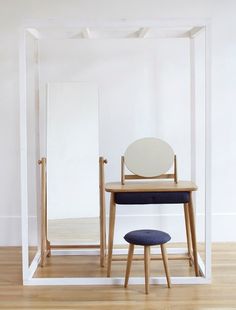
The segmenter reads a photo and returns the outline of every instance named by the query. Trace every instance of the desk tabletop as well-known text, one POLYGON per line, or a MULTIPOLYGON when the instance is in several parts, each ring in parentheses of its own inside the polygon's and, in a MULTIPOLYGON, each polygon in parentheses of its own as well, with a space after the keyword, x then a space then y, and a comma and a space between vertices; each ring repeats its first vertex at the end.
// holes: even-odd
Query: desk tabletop
POLYGON ((105 189, 107 192, 111 192, 115 193, 120 192, 169 192, 192 191, 196 191, 197 187, 193 182, 189 181, 178 181, 177 185, 175 182, 171 181, 141 181, 143 182, 135 181, 126 181, 126 182, 123 186, 120 182, 116 182, 106 183, 105 185, 105 189))

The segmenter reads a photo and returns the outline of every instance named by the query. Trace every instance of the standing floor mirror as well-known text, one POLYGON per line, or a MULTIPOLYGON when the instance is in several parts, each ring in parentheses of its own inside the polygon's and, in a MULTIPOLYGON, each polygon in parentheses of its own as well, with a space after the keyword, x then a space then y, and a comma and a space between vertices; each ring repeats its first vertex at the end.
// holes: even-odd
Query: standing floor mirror
POLYGON ((50 242, 51 248, 61 248, 71 247, 79 245, 86 245, 99 244, 99 170, 98 127, 98 90, 96 85, 92 85, 88 83, 49 83, 47 87, 48 94, 47 97, 47 200, 48 222, 48 237, 50 242))

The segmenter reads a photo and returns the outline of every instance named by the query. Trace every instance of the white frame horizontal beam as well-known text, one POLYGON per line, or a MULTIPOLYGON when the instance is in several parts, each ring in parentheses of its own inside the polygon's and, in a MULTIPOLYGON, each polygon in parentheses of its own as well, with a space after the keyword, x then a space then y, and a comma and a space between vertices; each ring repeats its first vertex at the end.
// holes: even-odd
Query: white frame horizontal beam
POLYGON ((87 26, 86 28, 83 28, 82 31, 82 37, 85 39, 91 39, 92 37, 90 30, 87 26))
POLYGON ((205 27, 193 27, 189 32, 189 37, 192 38, 193 38, 202 33, 205 29, 205 27))
POLYGON ((80 27, 84 28, 89 27, 124 27, 147 28, 153 27, 164 28, 182 28, 187 27, 191 28, 200 27, 204 27, 210 23, 210 19, 171 19, 145 20, 141 19, 132 21, 127 19, 111 20, 90 20, 56 19, 51 18, 49 19, 40 20, 34 19, 28 19, 24 21, 24 28, 43 28, 54 27, 69 28, 80 27))
MULTIPOLYGON (((40 252, 38 252, 35 257, 31 265, 29 274, 28 279, 24 281, 24 285, 124 285, 124 277, 79 277, 69 278, 65 277, 61 278, 34 278, 33 276, 38 266, 40 259, 40 252)), ((171 276, 171 283, 174 284, 184 285, 185 284, 210 284, 210 278, 207 279, 205 276, 205 265, 198 253, 199 267, 203 276, 199 277, 191 276, 179 277, 171 276)), ((53 250, 51 255, 99 255, 99 251, 95 250, 82 250, 53 250)), ((169 255, 174 254, 187 254, 189 250, 182 248, 168 248, 167 251, 169 255)), ((150 284, 166 285, 166 277, 150 277, 150 284)), ((144 277, 131 277, 129 281, 130 284, 138 285, 139 284, 144 284, 144 277)), ((114 255, 122 255, 127 254, 128 249, 114 249, 114 255)), ((156 248, 152 250, 152 254, 159 254, 161 253, 159 249, 156 248)), ((135 249, 135 254, 143 254, 143 249, 135 249)))
POLYGON ((142 28, 140 28, 137 35, 138 38, 145 38, 150 30, 150 28, 146 27, 147 28, 144 27, 142 28))
MULTIPOLYGON (((131 21, 126 19, 114 20, 111 21, 107 20, 100 21, 92 20, 86 20, 82 21, 74 20, 54 19, 40 20, 31 20, 29 19, 25 21, 25 28, 26 28, 39 39, 43 39, 43 35, 41 34, 39 29, 46 30, 49 28, 55 29, 58 27, 59 29, 64 28, 70 29, 77 28, 81 28, 80 33, 82 35, 72 35, 68 34, 68 39, 99 39, 99 36, 91 36, 90 28, 135 28, 139 29, 134 36, 122 37, 125 38, 146 38, 147 34, 152 28, 156 28, 160 30, 169 29, 169 30, 187 28, 180 34, 162 35, 151 37, 152 39, 159 38, 180 38, 193 37, 204 31, 206 24, 210 22, 204 18, 204 20, 200 19, 193 20, 189 19, 173 19, 145 20, 141 20, 131 21)), ((105 37, 105 39, 112 39, 112 35, 111 37, 105 37)), ((62 39, 65 39, 65 36, 62 36, 62 39)), ((103 36, 100 38, 104 39, 103 36)))

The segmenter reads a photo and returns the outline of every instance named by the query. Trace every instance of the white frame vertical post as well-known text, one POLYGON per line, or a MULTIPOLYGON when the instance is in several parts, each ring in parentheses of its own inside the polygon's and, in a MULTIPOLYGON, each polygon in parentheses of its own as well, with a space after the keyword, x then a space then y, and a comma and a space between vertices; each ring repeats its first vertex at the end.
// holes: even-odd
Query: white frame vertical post
POLYGON ((195 74, 196 76, 195 67, 195 42, 194 37, 190 36, 189 41, 190 39, 190 104, 191 108, 190 106, 191 132, 191 180, 195 182, 196 180, 196 106, 195 108, 196 103, 195 82, 195 74))
POLYGON ((23 284, 27 281, 29 277, 29 255, 28 246, 29 242, 28 237, 28 197, 27 182, 28 184, 27 175, 27 120, 26 97, 26 49, 25 30, 24 28, 20 30, 20 47, 19 70, 20 74, 19 78, 20 86, 20 128, 21 154, 20 152, 21 158, 21 217, 22 239, 22 262, 23 284))
POLYGON ((203 28, 204 29, 205 41, 205 110, 205 251, 206 259, 204 269, 205 278, 210 282, 212 273, 211 268, 211 141, 211 73, 211 41, 210 24, 206 23, 204 27, 190 34, 190 64, 191 86, 191 177, 194 182, 196 179, 196 75, 195 64, 195 39, 198 34, 202 33, 203 28))
MULTIPOLYGON (((20 51, 19 55, 20 91, 20 127, 21 155, 21 219, 22 241, 22 263, 23 283, 27 283, 29 279, 33 276, 38 265, 40 256, 39 255, 39 246, 37 252, 30 265, 29 258, 29 239, 28 232, 29 228, 28 219, 28 191, 27 186, 28 182, 27 167, 27 162, 28 158, 27 153, 27 79, 26 46, 26 35, 27 31, 24 27, 20 31, 20 51)), ((27 32, 36 39, 32 33, 29 31, 27 32)), ((33 56, 38 58, 38 54, 33 56)))
MULTIPOLYGON (((197 20, 170 20, 141 21, 109 21, 99 22, 93 21, 83 22, 67 20, 60 21, 44 20, 43 21, 33 20, 27 22, 22 29, 20 33, 20 125, 21 147, 21 203, 22 207, 21 211, 22 219, 22 253, 23 275, 23 284, 29 285, 123 285, 124 278, 39 278, 33 278, 34 272, 36 271, 40 257, 39 250, 36 254, 30 266, 28 256, 29 252, 28 245, 29 241, 28 236, 28 203, 27 180, 27 128, 26 107, 27 91, 26 78, 27 74, 26 67, 26 30, 37 40, 41 39, 40 33, 37 29, 58 25, 64 25, 64 28, 79 27, 86 29, 90 27, 140 27, 138 29, 154 27, 181 27, 186 26, 192 29, 189 33, 188 37, 190 41, 190 57, 191 97, 190 101, 191 107, 191 176, 194 181, 196 174, 196 146, 195 148, 196 136, 195 107, 196 102, 195 97, 195 69, 194 56, 195 50, 194 41, 194 37, 203 30, 205 31, 205 130, 205 245, 206 261, 205 266, 199 255, 199 266, 203 274, 203 277, 171 277, 172 284, 203 284, 210 283, 211 277, 211 196, 211 95, 211 87, 210 36, 210 26, 209 21, 205 20, 195 21, 197 20)), ((152 277, 150 283, 166 284, 166 279, 163 277, 152 277)), ((144 284, 144 278, 130 278, 130 284, 144 284)), ((183 249, 171 249, 176 253, 183 253, 183 249)), ((90 254, 98 254, 98 252, 94 253, 90 254)))
POLYGON ((211 27, 209 23, 205 27, 205 127, 205 164, 206 162, 205 171, 205 251, 206 255, 205 270, 205 276, 207 280, 211 280, 211 276, 212 272, 211 267, 211 27))

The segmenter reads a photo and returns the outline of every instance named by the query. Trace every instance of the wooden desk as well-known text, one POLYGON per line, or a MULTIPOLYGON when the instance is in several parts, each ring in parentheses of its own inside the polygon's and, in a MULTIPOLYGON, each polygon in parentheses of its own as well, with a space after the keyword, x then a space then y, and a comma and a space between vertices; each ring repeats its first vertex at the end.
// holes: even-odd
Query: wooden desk
POLYGON ((187 238, 191 238, 193 257, 195 271, 195 275, 199 277, 199 272, 197 252, 197 247, 195 227, 195 218, 192 200, 192 191, 197 191, 197 186, 193 182, 189 181, 180 181, 176 184, 175 182, 171 181, 158 181, 134 182, 128 181, 124 186, 119 182, 106 183, 105 190, 111 193, 110 198, 109 230, 108 249, 108 258, 107 275, 109 278, 111 273, 111 269, 113 246, 115 219, 116 211, 115 194, 118 193, 151 192, 189 192, 190 196, 190 201, 184 204, 185 210, 185 217, 187 234, 187 238), (189 236, 187 226, 189 222, 189 236))

